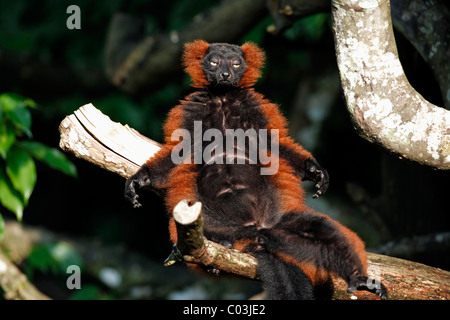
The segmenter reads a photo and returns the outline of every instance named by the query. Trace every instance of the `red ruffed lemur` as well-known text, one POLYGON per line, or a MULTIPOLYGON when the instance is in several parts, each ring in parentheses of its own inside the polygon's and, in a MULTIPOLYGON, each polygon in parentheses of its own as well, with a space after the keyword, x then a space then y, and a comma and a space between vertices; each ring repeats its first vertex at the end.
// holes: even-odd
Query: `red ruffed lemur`
MULTIPOLYGON (((137 173, 126 181, 125 196, 135 207, 140 207, 137 191, 148 188, 166 189, 166 208, 170 214, 178 202, 184 199, 201 202, 204 222, 204 235, 210 240, 252 255, 257 258, 259 275, 269 299, 314 299, 318 288, 330 282, 330 275, 334 274, 344 279, 348 285, 348 292, 367 290, 376 293, 383 299, 388 297, 386 286, 366 276, 367 260, 364 244, 354 232, 324 214, 316 213, 305 205, 301 182, 307 180, 313 181, 317 190, 313 197, 318 197, 328 189, 329 179, 327 171, 321 167, 312 155, 288 136, 286 120, 280 112, 277 105, 270 102, 252 88, 259 77, 264 61, 264 52, 253 43, 246 43, 241 46, 222 43, 210 44, 199 40, 185 45, 183 60, 186 72, 191 76, 193 86, 199 90, 189 95, 170 111, 164 127, 165 140, 163 147, 140 168, 137 173), (181 141, 190 145, 195 152, 184 152, 184 161, 178 161, 181 141), (229 132, 246 132, 244 145, 229 132), (256 142, 260 157, 255 157, 250 142, 256 142), (267 132, 271 135, 247 134, 249 132, 267 132), (201 128, 200 142, 195 138, 201 128), (213 134, 203 135, 210 129, 213 134), (214 143, 205 143, 214 139, 214 143)), ((177 236, 174 220, 169 218, 169 229, 172 242, 176 244, 177 236)))

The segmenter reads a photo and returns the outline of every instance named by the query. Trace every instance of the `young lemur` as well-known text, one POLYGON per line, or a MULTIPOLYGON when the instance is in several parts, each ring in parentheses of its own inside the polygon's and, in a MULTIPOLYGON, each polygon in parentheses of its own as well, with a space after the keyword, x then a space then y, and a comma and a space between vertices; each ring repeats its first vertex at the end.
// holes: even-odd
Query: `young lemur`
MULTIPOLYGON (((348 285, 348 292, 359 290, 370 290, 386 300, 388 294, 384 285, 367 277, 367 260, 364 244, 356 234, 328 216, 315 212, 306 206, 301 182, 305 180, 313 181, 317 190, 313 197, 318 197, 327 190, 329 182, 328 173, 318 163, 312 155, 288 136, 286 121, 275 104, 270 102, 251 88, 259 77, 265 54, 254 43, 246 43, 241 46, 222 43, 207 44, 204 40, 186 44, 183 59, 186 72, 192 77, 193 86, 199 90, 189 95, 177 106, 171 110, 164 127, 165 140, 162 149, 152 157, 126 182, 125 197, 136 207, 140 207, 137 191, 151 187, 166 189, 166 208, 170 214, 178 202, 184 199, 202 202, 205 238, 250 254, 257 258, 259 274, 269 299, 315 299, 316 288, 330 283, 330 275, 334 274, 344 279, 348 285), (269 142, 263 143, 261 136, 256 134, 258 148, 266 148, 266 155, 272 156, 270 166, 260 158, 251 160, 249 144, 244 147, 233 141, 231 150, 219 138, 213 148, 202 141, 200 145, 193 139, 189 140, 193 149, 200 147, 201 155, 209 147, 209 160, 194 161, 194 154, 185 155, 190 161, 173 161, 172 154, 180 142, 179 135, 172 135, 179 129, 193 137, 200 122, 203 134, 209 129, 214 129, 227 139, 229 129, 259 132, 263 129, 279 135, 268 135, 269 142), (270 170, 262 175, 264 168, 270 170)), ((174 220, 170 217, 169 226, 172 243, 178 242, 174 220)))

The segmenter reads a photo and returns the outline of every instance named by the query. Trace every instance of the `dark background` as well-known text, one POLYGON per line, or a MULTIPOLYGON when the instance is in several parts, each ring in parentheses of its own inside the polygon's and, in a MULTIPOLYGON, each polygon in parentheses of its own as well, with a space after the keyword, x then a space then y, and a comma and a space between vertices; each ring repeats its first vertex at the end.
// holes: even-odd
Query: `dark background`
MULTIPOLYGON (((334 217, 358 232, 370 249, 376 250, 388 242, 449 231, 449 174, 398 159, 359 137, 353 128, 340 89, 330 17, 326 12, 299 20, 290 28, 278 35, 267 34, 266 29, 272 22, 268 12, 260 23, 247 30, 244 37, 235 39, 236 44, 252 39, 266 51, 267 61, 263 76, 255 89, 278 104, 289 120, 291 135, 311 151, 330 174, 331 184, 328 193, 319 200, 310 200, 311 206, 334 217), (368 209, 381 220, 388 232, 383 234, 365 215, 368 209), (355 201, 354 193, 368 196, 363 203, 355 201)), ((32 131, 35 140, 57 148, 59 141, 58 126, 65 116, 87 103, 92 103, 114 121, 125 123, 156 141, 162 141, 161 127, 167 111, 192 90, 185 75, 174 76, 170 82, 150 87, 139 95, 127 94, 111 84, 104 74, 104 47, 109 24, 114 13, 123 12, 144 18, 146 32, 166 34, 172 30, 179 30, 191 22, 195 15, 214 5, 215 1, 200 0, 154 1, 33 1, 17 0, 0 3, 0 93, 13 92, 34 100, 40 105, 33 113, 32 131), (66 25, 66 7, 75 3, 81 8, 82 30, 67 30, 66 25)), ((162 198, 150 193, 143 201, 144 208, 133 210, 123 199, 124 178, 68 155, 78 169, 78 178, 72 178, 39 163, 37 184, 24 214, 23 223, 70 236, 94 239, 105 244, 119 244, 159 263, 166 258, 171 249, 167 231, 167 221, 162 198)), ((407 76, 413 87, 432 103, 443 105, 438 86, 430 70, 407 40, 396 33, 399 54, 407 76)), ((432 248, 406 258, 450 270, 449 252, 432 248)), ((15 218, 2 208, 3 217, 15 218)), ((181 66, 179 59, 174 64, 181 66)))

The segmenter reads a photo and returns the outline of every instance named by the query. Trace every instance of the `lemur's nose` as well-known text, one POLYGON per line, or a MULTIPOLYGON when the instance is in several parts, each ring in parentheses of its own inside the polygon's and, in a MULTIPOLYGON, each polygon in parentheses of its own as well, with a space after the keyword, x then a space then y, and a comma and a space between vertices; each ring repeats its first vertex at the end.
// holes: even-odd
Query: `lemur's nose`
POLYGON ((221 74, 221 77, 225 80, 227 80, 230 76, 231 75, 227 72, 225 72, 221 74))

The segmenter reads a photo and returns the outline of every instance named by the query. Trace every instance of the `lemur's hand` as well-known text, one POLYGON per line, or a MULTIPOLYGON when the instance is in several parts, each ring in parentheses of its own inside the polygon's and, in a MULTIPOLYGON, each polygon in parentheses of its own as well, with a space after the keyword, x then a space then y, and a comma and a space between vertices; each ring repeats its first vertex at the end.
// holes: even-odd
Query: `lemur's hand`
POLYGON ((309 180, 315 182, 315 186, 317 190, 316 193, 311 197, 317 198, 326 192, 328 188, 329 184, 329 177, 328 173, 325 169, 321 167, 315 159, 307 159, 305 162, 305 175, 304 180, 309 180))
POLYGON ((124 194, 126 199, 132 204, 134 208, 138 208, 142 206, 138 200, 139 196, 138 193, 141 189, 146 187, 151 184, 149 176, 145 170, 140 169, 137 173, 126 180, 125 186, 125 190, 124 194))

